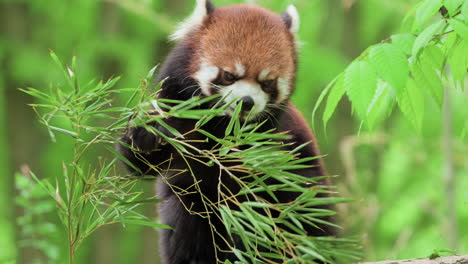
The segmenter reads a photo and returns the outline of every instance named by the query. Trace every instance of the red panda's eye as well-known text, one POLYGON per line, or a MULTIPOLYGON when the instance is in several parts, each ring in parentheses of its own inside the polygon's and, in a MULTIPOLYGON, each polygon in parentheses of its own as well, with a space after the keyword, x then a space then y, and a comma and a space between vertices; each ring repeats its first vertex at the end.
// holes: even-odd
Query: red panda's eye
POLYGON ((274 81, 276 80, 268 80, 260 82, 261 85, 263 90, 267 93, 270 93, 274 91, 276 82, 274 81))
POLYGON ((225 71, 224 72, 223 76, 224 81, 228 83, 232 83, 236 81, 237 79, 237 77, 232 73, 225 71))

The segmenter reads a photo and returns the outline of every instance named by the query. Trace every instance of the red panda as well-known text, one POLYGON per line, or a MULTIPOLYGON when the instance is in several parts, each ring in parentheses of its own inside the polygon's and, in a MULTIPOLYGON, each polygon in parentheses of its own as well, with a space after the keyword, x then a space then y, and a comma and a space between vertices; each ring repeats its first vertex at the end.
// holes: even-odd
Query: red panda
MULTIPOLYGON (((193 15, 180 25, 178 30, 170 37, 178 43, 163 63, 157 81, 164 81, 157 97, 180 100, 187 100, 195 96, 205 97, 215 94, 223 95, 226 102, 234 100, 242 101, 243 119, 248 111, 253 120, 262 121, 267 120, 264 130, 273 129, 290 135, 289 144, 285 144, 286 150, 291 150, 310 141, 308 146, 301 150, 300 158, 313 157, 320 155, 314 137, 305 120, 289 100, 295 86, 297 62, 296 35, 299 28, 299 16, 295 7, 291 6, 280 15, 256 6, 242 5, 216 7, 208 0, 197 0, 197 5, 193 15)), ((121 153, 144 174, 158 175, 147 163, 142 162, 138 155, 153 164, 158 164, 172 157, 171 168, 161 175, 165 180, 159 180, 157 184, 157 195, 166 202, 160 204, 159 211, 162 222, 172 227, 172 230, 161 230, 160 245, 161 256, 164 264, 209 264, 227 260, 236 261, 235 257, 224 241, 213 234, 212 227, 216 229, 217 235, 225 233, 223 223, 218 219, 211 219, 209 224, 207 219, 193 212, 205 212, 200 196, 194 189, 194 177, 180 171, 186 171, 188 162, 201 190, 206 197, 216 199, 218 192, 218 179, 226 179, 225 185, 237 190, 235 183, 230 183, 226 175, 219 177, 220 171, 215 165, 210 167, 195 161, 184 161, 169 144, 163 145, 160 138, 140 127, 132 127, 123 137, 124 142, 135 147, 138 153, 124 147, 120 147, 121 153), (183 195, 177 194, 172 186, 187 193, 183 195)), ((202 128, 216 136, 222 137, 229 122, 229 117, 218 117, 202 128)), ((325 175, 321 159, 309 161, 310 168, 294 171, 294 173, 312 178, 325 175)), ((167 123, 182 133, 192 130, 197 120, 186 120, 175 118, 168 118, 167 123)), ((308 234, 317 236, 332 235, 332 231, 325 226, 320 229, 308 227, 308 234)), ((281 202, 293 201, 298 194, 283 192, 276 195, 281 202)), ((215 144, 205 140, 197 147, 209 149, 215 144)), ((232 115, 235 105, 227 109, 227 115, 232 115)), ((192 133, 194 138, 205 139, 201 134, 192 133)), ((158 129, 164 129, 156 124, 152 124, 158 129)))

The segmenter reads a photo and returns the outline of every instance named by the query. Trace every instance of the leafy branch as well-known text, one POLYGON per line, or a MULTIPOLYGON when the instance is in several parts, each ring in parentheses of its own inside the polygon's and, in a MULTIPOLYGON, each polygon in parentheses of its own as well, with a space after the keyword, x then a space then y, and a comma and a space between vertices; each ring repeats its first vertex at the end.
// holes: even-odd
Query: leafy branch
POLYGON ((403 24, 410 29, 409 33, 396 34, 378 44, 372 46, 368 48, 325 88, 316 104, 313 114, 314 118, 319 108, 325 100, 326 104, 322 119, 325 127, 332 116, 340 100, 346 95, 351 102, 354 111, 362 122, 370 129, 374 128, 391 114, 395 105, 398 105, 399 109, 412 124, 417 131, 421 131, 425 104, 424 96, 428 96, 441 108, 443 102, 445 85, 459 86, 463 89, 468 67, 468 2, 457 0, 444 1, 438 0, 426 0, 421 3, 407 15, 403 24), (445 15, 436 15, 440 10, 445 10, 445 15))

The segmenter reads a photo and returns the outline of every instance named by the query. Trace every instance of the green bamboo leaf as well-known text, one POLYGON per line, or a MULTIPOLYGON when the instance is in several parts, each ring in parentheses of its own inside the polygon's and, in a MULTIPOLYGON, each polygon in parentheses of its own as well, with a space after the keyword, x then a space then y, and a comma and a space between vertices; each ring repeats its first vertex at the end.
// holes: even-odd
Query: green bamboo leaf
POLYGON ((408 79, 408 83, 407 87, 402 95, 398 99, 398 104, 401 110, 405 116, 411 123, 418 132, 421 132, 424 110, 424 96, 420 88, 412 78, 408 79))
POLYGON ((44 123, 47 127, 48 128, 54 131, 56 131, 63 134, 70 136, 74 138, 78 138, 78 134, 76 132, 68 130, 58 127, 57 127, 47 124, 44 123))
POLYGON ((466 0, 444 0, 444 5, 448 11, 450 16, 454 16, 457 12, 462 6, 465 1, 466 0))
POLYGON ((73 88, 74 84, 73 81, 70 75, 66 69, 64 67, 62 63, 56 54, 51 50, 50 51, 50 55, 52 59, 55 63, 60 69, 63 75, 67 81, 71 88, 72 86, 73 88))
POLYGON ((169 230, 173 228, 170 226, 154 222, 142 220, 125 219, 120 223, 127 224, 131 224, 136 225, 147 226, 156 228, 169 229, 169 230))
POLYGON ((428 27, 422 32, 419 34, 415 41, 412 51, 412 55, 413 57, 417 57, 419 53, 419 51, 427 45, 432 39, 436 34, 440 33, 440 32, 444 25, 445 24, 443 20, 441 20, 434 23, 428 27))
POLYGON ((231 133, 233 129, 235 124, 238 122, 239 122, 239 117, 242 107, 242 101, 239 101, 238 105, 237 105, 235 110, 227 127, 225 131, 225 136, 229 136, 231 133))
POLYGON ((391 36, 392 44, 393 44, 402 50, 406 55, 410 55, 416 39, 416 36, 412 34, 399 34, 391 36))
POLYGON ((338 79, 333 86, 331 91, 328 97, 325 110, 323 116, 323 123, 325 127, 328 122, 333 114, 339 102, 345 93, 346 91, 344 85, 344 76, 341 75, 338 79))
POLYGON ((402 93, 405 87, 409 72, 408 61, 406 56, 399 48, 394 45, 389 44, 385 43, 380 45, 375 46, 370 52, 369 56, 369 60, 372 65, 376 70, 378 74, 382 79, 390 84, 395 90, 398 98, 400 93, 402 93))
POLYGON ((466 24, 462 21, 456 18, 453 18, 449 20, 449 23, 458 35, 466 41, 468 41, 468 25, 466 24))
POLYGON ((419 7, 416 11, 416 21, 421 27, 424 23, 426 21, 430 18, 441 8, 443 4, 443 0, 425 0, 419 7))
POLYGON ((364 61, 355 61, 346 69, 344 77, 344 86, 348 96, 350 99, 354 108, 357 112, 359 116, 362 120, 366 120, 367 114, 367 109, 372 101, 377 85, 377 77, 373 69, 370 64, 364 61))

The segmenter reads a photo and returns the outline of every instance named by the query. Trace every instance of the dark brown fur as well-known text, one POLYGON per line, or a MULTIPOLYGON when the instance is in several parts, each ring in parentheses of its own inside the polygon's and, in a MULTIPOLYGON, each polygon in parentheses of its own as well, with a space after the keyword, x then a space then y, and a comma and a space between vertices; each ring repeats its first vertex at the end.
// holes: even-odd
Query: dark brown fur
MULTIPOLYGON (((157 196, 164 200, 159 209, 162 223, 172 226, 173 230, 161 230, 160 240, 161 256, 165 264, 216 264, 216 259, 236 261, 235 257, 221 237, 227 237, 223 223, 216 217, 205 218, 208 214, 199 191, 212 201, 218 201, 218 184, 220 179, 234 194, 240 188, 225 171, 220 174, 219 166, 206 166, 202 163, 192 160, 185 161, 170 144, 160 145, 160 138, 139 127, 133 127, 125 134, 122 140, 142 151, 136 152, 124 147, 120 147, 121 153, 138 168, 140 173, 128 168, 137 174, 162 176, 158 182, 157 196), (152 170, 142 159, 152 164, 160 164, 161 173, 152 170), (195 178, 187 171, 188 165, 193 170, 195 178), (219 246, 216 256, 214 243, 219 246), (194 187, 197 180, 199 189, 194 187), (218 233, 213 234, 213 226, 218 233), (170 163, 164 161, 171 159, 170 163)), ((197 69, 201 57, 207 57, 220 67, 234 67, 232 57, 239 58, 246 67, 247 74, 245 78, 254 80, 262 69, 269 68, 273 74, 281 74, 288 71, 294 77, 296 69, 296 53, 293 36, 287 29, 292 25, 287 16, 280 16, 260 8, 241 5, 215 9, 210 3, 208 15, 201 28, 191 34, 177 44, 164 63, 159 74, 158 81, 166 79, 159 94, 160 98, 187 100, 196 95, 201 95, 198 89, 197 82, 192 76, 197 69)), ((306 122, 300 113, 287 99, 280 108, 271 109, 274 118, 268 120, 262 129, 267 130, 272 129, 289 134, 291 138, 288 143, 294 143, 284 148, 289 151, 307 142, 312 142, 300 151, 299 158, 313 157, 319 155, 316 141, 306 122)), ((217 117, 201 128, 216 136, 223 137, 229 118, 225 117, 217 117)), ((309 162, 314 167, 293 172, 311 178, 325 174, 320 158, 309 162)), ((191 130, 197 121, 170 118, 165 121, 171 126, 183 133, 191 130)), ((310 235, 330 235, 334 232, 324 225, 321 230, 309 226, 307 230, 310 235)), ((276 194, 281 202, 288 202, 297 198, 297 193, 283 192, 276 194)), ((216 143, 209 140, 195 144, 199 149, 212 149, 216 143)), ((206 140, 205 136, 196 132, 188 135, 190 139, 206 140)), ((294 90, 294 78, 291 78, 290 90, 294 90)), ((155 124, 150 124, 163 131, 163 128, 155 124)), ((204 105, 200 108, 207 108, 211 105, 204 105)))

